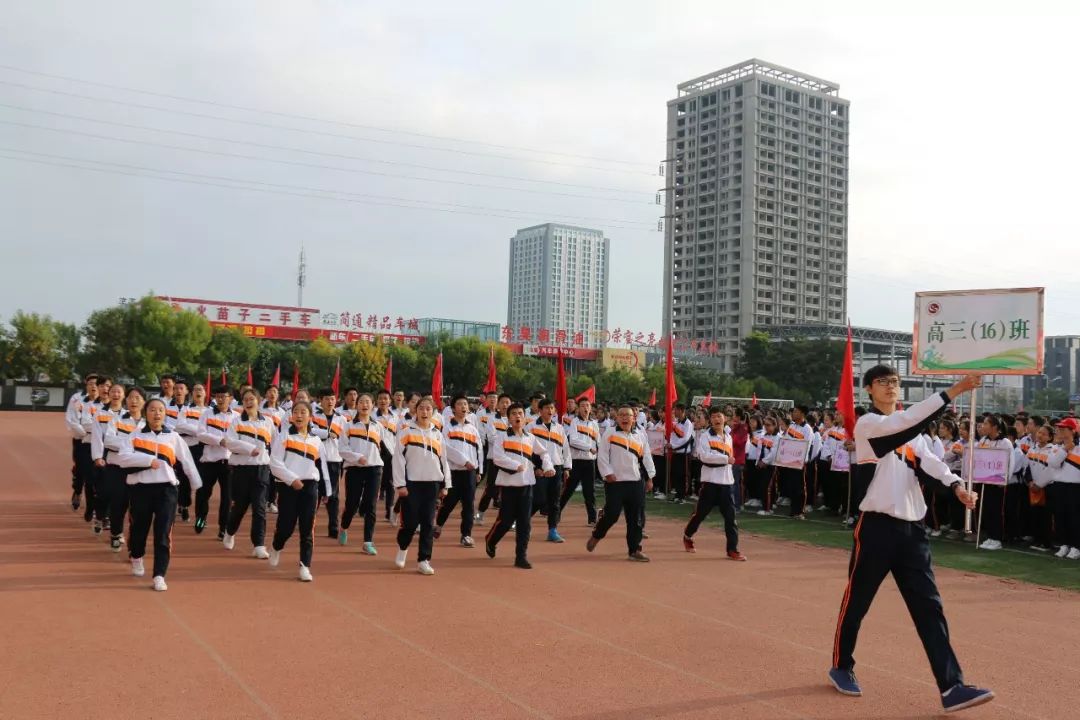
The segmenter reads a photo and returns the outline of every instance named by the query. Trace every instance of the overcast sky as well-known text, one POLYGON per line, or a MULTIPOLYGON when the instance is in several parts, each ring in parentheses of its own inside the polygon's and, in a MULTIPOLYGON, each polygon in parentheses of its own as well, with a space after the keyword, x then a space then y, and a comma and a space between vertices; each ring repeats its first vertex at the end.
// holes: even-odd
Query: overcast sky
POLYGON ((610 327, 660 329, 663 235, 656 231, 666 101, 675 96, 677 83, 755 57, 835 82, 851 104, 850 315, 856 325, 910 330, 914 290, 1046 285, 1048 333, 1080 333, 1076 243, 1079 93, 1075 85, 1078 20, 1041 3, 904 3, 911 15, 872 16, 853 3, 763 3, 755 14, 733 16, 748 4, 718 2, 268 2, 68 2, 3 0, 0 24, 0 319, 21 308, 81 322, 90 310, 145 292, 268 304, 295 305, 295 264, 302 241, 310 259, 305 305, 323 310, 506 321, 508 240, 518 228, 555 220, 602 228, 612 240, 610 327))

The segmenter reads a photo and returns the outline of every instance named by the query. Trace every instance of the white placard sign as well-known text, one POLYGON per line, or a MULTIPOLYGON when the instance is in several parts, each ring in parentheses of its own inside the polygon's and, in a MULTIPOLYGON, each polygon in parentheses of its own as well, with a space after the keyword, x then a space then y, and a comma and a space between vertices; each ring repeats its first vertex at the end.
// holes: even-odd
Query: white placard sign
POLYGON ((972 373, 987 374, 1037 375, 1043 373, 1044 351, 1043 320, 1044 288, 1009 289, 916 293, 912 364, 912 373, 956 375, 972 373))
POLYGON ((834 450, 831 460, 830 470, 836 472, 848 472, 850 468, 850 452, 842 448, 838 448, 834 450))
POLYGON ((805 465, 809 441, 796 439, 787 437, 784 437, 779 440, 776 457, 774 462, 775 466, 794 469, 802 469, 805 465))
MULTIPOLYGON (((974 449, 974 483, 979 483, 991 485, 1006 485, 1006 476, 1009 470, 1011 451, 1007 449, 987 448, 978 448, 974 449)), ((967 469, 965 465, 964 470, 964 477, 967 477, 967 469)))

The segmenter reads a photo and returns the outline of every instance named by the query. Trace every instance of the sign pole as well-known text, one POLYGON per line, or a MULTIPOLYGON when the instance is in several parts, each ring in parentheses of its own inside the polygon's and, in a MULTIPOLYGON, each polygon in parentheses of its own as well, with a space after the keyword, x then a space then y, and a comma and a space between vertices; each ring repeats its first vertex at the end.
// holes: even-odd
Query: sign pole
MULTIPOLYGON (((971 392, 970 403, 969 436, 967 457, 965 459, 965 463, 967 467, 967 475, 966 488, 968 492, 972 491, 974 480, 974 452, 977 437, 975 420, 976 412, 977 388, 973 388, 971 392)), ((968 534, 972 532, 972 511, 969 509, 965 509, 965 533, 968 534)))

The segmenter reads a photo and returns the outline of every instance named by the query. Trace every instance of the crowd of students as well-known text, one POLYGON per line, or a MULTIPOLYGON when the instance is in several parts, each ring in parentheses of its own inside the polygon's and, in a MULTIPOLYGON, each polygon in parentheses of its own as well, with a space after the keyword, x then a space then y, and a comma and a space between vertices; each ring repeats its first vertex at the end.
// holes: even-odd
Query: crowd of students
MULTIPOLYGON (((155 589, 164 590, 175 519, 203 534, 210 520, 215 488, 217 538, 231 552, 246 521, 252 556, 276 567, 289 540, 299 531, 299 579, 310 582, 316 517, 325 511, 327 536, 347 546, 354 518, 362 517, 361 553, 376 557, 375 532, 379 514, 396 527, 395 567, 405 568, 413 538, 418 535, 417 572, 431 576, 433 546, 452 521, 462 548, 476 547, 473 532, 493 504, 499 513, 481 541, 490 558, 507 532, 515 533, 514 566, 527 569, 532 518, 539 513, 547 523, 546 541, 563 543, 558 524, 571 497, 582 490, 591 553, 621 516, 625 518, 628 558, 645 563, 645 498, 695 504, 682 536, 685 551, 695 552, 695 533, 713 508, 721 510, 728 558, 741 561, 736 513, 781 514, 804 520, 807 513, 833 514, 853 526, 872 476, 851 461, 853 448, 840 412, 792 408, 674 406, 670 439, 663 409, 632 402, 614 406, 572 399, 560 418, 552 401, 538 393, 522 404, 494 392, 475 401, 456 396, 440 413, 432 396, 400 392, 321 391, 314 397, 303 388, 283 402, 279 388, 205 387, 168 374, 153 394, 92 374, 68 405, 65 418, 72 440, 72 505, 116 553, 126 544, 134 575, 143 576, 147 538, 153 538, 155 589), (803 441, 802 461, 777 463, 783 438, 803 441), (603 507, 597 508, 596 488, 605 488, 603 507), (268 543, 267 516, 277 517, 268 543)), ((975 517, 985 550, 999 549, 1008 542, 1080 560, 1080 451, 1075 448, 1080 423, 1072 417, 1053 422, 1041 417, 985 415, 978 428, 976 447, 1009 449, 1011 458, 1005 486, 987 486, 975 517)), ((970 541, 962 504, 931 482, 922 482, 931 536, 970 541)), ((965 423, 949 412, 925 425, 924 438, 938 457, 959 473, 970 445, 965 423)))

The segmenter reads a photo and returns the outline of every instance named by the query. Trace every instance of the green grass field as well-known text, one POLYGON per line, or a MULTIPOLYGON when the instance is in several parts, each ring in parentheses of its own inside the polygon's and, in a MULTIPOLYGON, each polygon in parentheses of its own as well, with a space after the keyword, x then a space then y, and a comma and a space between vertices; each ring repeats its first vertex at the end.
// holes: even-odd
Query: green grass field
MULTIPOLYGON (((980 551, 970 543, 933 539, 932 544, 933 559, 938 566, 1012 579, 1040 585, 1080 591, 1080 562, 1055 558, 1051 553, 1041 553, 1023 548, 1008 548, 998 551, 980 551)), ((780 516, 763 517, 744 513, 738 515, 739 528, 744 532, 827 547, 851 549, 852 531, 841 525, 839 517, 814 512, 803 522, 780 516)), ((693 506, 690 502, 680 505, 649 499, 647 510, 648 516, 684 520, 691 514, 693 506)), ((722 528, 722 519, 715 509, 704 524, 711 529, 722 528)))

